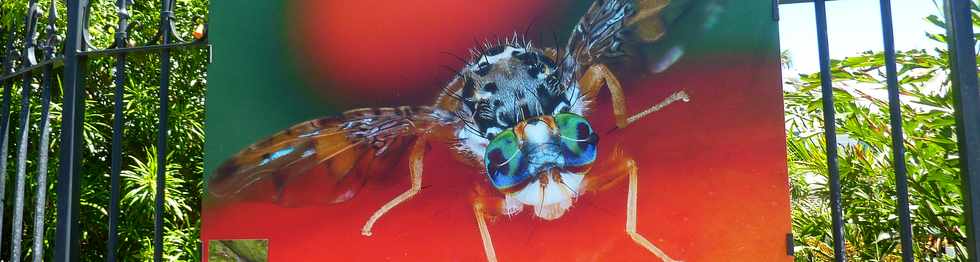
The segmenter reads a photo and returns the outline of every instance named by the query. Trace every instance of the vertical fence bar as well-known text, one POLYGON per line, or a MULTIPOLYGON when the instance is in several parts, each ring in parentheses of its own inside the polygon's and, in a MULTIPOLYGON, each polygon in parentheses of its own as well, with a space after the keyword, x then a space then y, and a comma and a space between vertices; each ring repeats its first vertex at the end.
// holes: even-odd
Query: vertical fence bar
POLYGON ((891 130, 893 158, 893 164, 895 172, 897 197, 897 211, 899 220, 902 254, 903 262, 911 262, 915 259, 912 247, 912 233, 909 204, 907 170, 906 170, 904 138, 902 124, 901 104, 897 79, 897 73, 891 9, 890 0, 880 0, 880 7, 884 48, 885 63, 889 102, 889 114, 891 130))
MULTIPOLYGON (((169 48, 164 48, 161 52, 161 68, 159 97, 160 101, 157 151, 156 194, 154 242, 154 261, 158 262, 162 261, 163 245, 163 219, 165 190, 167 145, 169 94, 170 54, 169 48)), ((171 0, 162 0, 162 6, 160 32, 162 39, 162 45, 170 44, 171 20, 173 16, 171 0)))
POLYGON ((57 186, 58 197, 57 226, 55 249, 55 261, 77 261, 79 256, 79 241, 78 218, 80 182, 80 171, 83 112, 84 108, 83 93, 85 57, 79 54, 83 44, 82 36, 84 29, 83 9, 87 6, 86 0, 68 0, 67 8, 68 12, 68 24, 64 54, 64 98, 62 116, 59 174, 57 186))
POLYGON ((954 97, 954 101, 961 174, 963 181, 963 193, 967 226, 967 249, 971 261, 977 261, 980 257, 980 230, 976 227, 980 226, 980 209, 974 205, 980 205, 980 91, 978 87, 976 55, 974 48, 974 36, 971 18, 971 0, 946 0, 944 5, 948 40, 950 66, 952 77, 952 90, 954 97))
MULTIPOLYGON (((113 134, 111 157, 110 190, 109 233, 109 237, 107 245, 107 261, 116 261, 116 248, 118 236, 118 225, 120 194, 121 166, 121 147, 124 117, 122 109, 123 105, 124 86, 126 81, 126 53, 121 53, 116 56, 115 74, 114 77, 115 82, 114 103, 113 134)), ((127 35, 129 14, 127 10, 128 0, 116 0, 117 12, 119 17, 114 46, 117 48, 123 48, 127 47, 127 35)))
POLYGON ((837 149, 834 100, 830 65, 826 15, 825 0, 814 0, 816 16, 820 71, 826 146, 828 172, 830 176, 829 180, 832 217, 832 230, 835 261, 845 261, 844 226, 842 216, 840 179, 837 156, 837 149))
POLYGON ((23 226, 23 216, 26 176, 26 167, 27 149, 29 133, 29 113, 31 89, 31 85, 33 81, 33 73, 28 72, 23 75, 23 86, 21 92, 21 104, 19 138, 17 155, 16 176, 14 192, 14 209, 12 214, 11 231, 11 257, 10 261, 20 261, 23 226))
MULTIPOLYGON (((20 129, 17 156, 14 208, 12 215, 11 230, 11 240, 10 261, 21 261, 21 248, 23 232, 23 215, 26 181, 26 165, 30 124, 29 126, 30 99, 31 91, 34 80, 32 70, 23 74, 21 96, 20 129)), ((38 11, 37 10, 37 0, 30 0, 28 7, 27 14, 25 20, 25 30, 24 47, 22 67, 30 66, 37 63, 34 50, 35 46, 34 40, 36 35, 36 28, 38 11)))
MULTIPOLYGON (((4 49, 0 50, 0 75, 5 75, 12 71, 9 64, 9 50, 13 48, 7 43, 6 33, 9 29, 0 22, 0 46, 4 46, 4 49)), ((0 236, 2 236, 3 202, 3 190, 0 189, 0 236)), ((7 79, 0 79, 0 87, 7 89, 7 79)), ((6 182, 3 179, 5 172, 0 172, 0 182, 6 182)), ((4 183, 0 183, 0 188, 4 187, 4 183)), ((9 31, 15 31, 11 27, 9 31)), ((6 119, 2 119, 1 121, 6 121, 6 119)))
MULTIPOLYGON (((33 259, 34 262, 42 262, 44 252, 43 247, 45 232, 44 227, 44 217, 46 209, 46 200, 47 186, 49 143, 50 134, 49 125, 49 117, 51 88, 54 79, 52 75, 53 65, 49 64, 43 68, 42 93, 41 101, 42 105, 42 113, 40 123, 40 135, 38 147, 38 171, 37 184, 35 196, 35 209, 34 226, 33 259)), ((44 60, 53 60, 57 34, 56 26, 57 16, 56 0, 49 0, 48 21, 46 29, 47 38, 44 47, 44 60)))
MULTIPOLYGON (((9 131, 11 90, 14 84, 13 78, 4 81, 3 86, 3 101, 0 107, 0 236, 2 236, 3 220, 5 207, 6 185, 6 178, 7 162, 9 131)), ((16 28, 9 28, 9 35, 5 50, 7 51, 4 55, 4 65, 5 73, 14 73, 13 65, 14 41, 16 37, 16 28)), ((2 244, 2 237, 0 237, 0 244, 2 244)))

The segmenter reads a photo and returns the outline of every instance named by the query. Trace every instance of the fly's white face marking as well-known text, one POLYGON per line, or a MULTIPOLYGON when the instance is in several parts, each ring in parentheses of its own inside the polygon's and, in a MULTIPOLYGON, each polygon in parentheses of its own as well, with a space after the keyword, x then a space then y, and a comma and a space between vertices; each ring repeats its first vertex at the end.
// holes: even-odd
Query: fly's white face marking
POLYGON ((525 205, 529 205, 534 207, 537 216, 547 220, 555 219, 561 216, 571 205, 573 201, 579 194, 583 186, 584 174, 580 174, 561 172, 560 175, 562 184, 549 177, 541 178, 547 180, 546 185, 542 187, 541 181, 535 181, 529 184, 521 190, 507 196, 525 205))
POLYGON ((527 124, 524 130, 528 142, 535 144, 543 144, 548 142, 551 136, 551 133, 548 126, 545 122, 541 121, 536 121, 527 124))
POLYGON ((502 212, 505 215, 511 216, 520 213, 525 205, 517 199, 509 195, 505 196, 504 204, 502 212))

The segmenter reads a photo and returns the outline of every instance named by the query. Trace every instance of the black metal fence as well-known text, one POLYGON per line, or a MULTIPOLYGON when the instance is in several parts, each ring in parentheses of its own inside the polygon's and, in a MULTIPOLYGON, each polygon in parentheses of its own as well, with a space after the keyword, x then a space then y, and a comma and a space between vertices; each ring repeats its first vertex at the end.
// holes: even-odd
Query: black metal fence
MULTIPOLYGON (((17 133, 16 165, 9 261, 22 261, 23 224, 26 172, 28 157, 31 91, 37 74, 41 74, 41 111, 37 162, 38 172, 34 210, 33 261, 43 261, 45 234, 44 216, 46 203, 47 171, 50 131, 48 125, 52 88, 57 66, 61 67, 63 95, 59 167, 56 189, 57 197, 57 220, 54 253, 55 261, 78 261, 80 237, 79 222, 81 156, 86 66, 89 59, 96 57, 115 57, 115 93, 110 175, 109 232, 107 247, 107 261, 116 261, 118 238, 123 120, 123 92, 127 76, 127 55, 160 53, 160 67, 157 157, 158 166, 166 166, 168 122, 168 88, 170 84, 170 50, 177 48, 207 46, 206 30, 190 41, 177 39, 174 26, 174 15, 175 0, 160 0, 160 22, 157 36, 158 42, 131 47, 127 33, 130 26, 128 6, 132 4, 132 0, 116 0, 118 24, 113 44, 105 49, 93 48, 88 31, 90 2, 86 0, 67 0, 67 33, 64 37, 58 36, 56 25, 59 18, 56 9, 59 0, 44 1, 48 6, 46 15, 39 12, 39 0, 29 0, 24 26, 25 35, 18 36, 15 28, 0 28, 0 42, 3 59, 0 85, 3 89, 3 99, 0 107, 0 173, 6 174, 11 117, 11 90, 18 77, 22 80, 21 103, 17 133), (46 17, 45 39, 37 39, 38 18, 46 17), (22 46, 18 48, 14 46, 17 36, 22 38, 22 46), (42 52, 40 61, 37 53, 42 52), (20 63, 14 66, 19 57, 20 63)), ((163 232, 165 168, 157 168, 155 208, 154 261, 161 261, 163 257, 163 232)), ((0 175, 0 202, 5 201, 6 175, 0 175)), ((6 208, 0 208, 0 217, 3 217, 6 208)), ((0 235, 4 230, 0 222, 0 235)))
MULTIPOLYGON (((971 261, 977 261, 980 256, 980 229, 980 209, 973 206, 980 202, 980 93, 977 86, 977 68, 970 0, 944 0, 944 6, 950 55, 949 60, 952 76, 957 132, 965 205, 964 213, 967 223, 968 254, 971 261)), ((896 68, 891 0, 879 0, 882 26, 892 143, 893 160, 896 182, 897 213, 899 220, 902 254, 903 261, 914 261, 908 189, 902 119, 896 68)), ((811 3, 815 6, 820 69, 821 89, 823 98, 824 130, 829 178, 833 247, 836 261, 845 261, 844 225, 841 198, 841 186, 838 161, 833 94, 828 42, 825 0, 780 0, 779 4, 811 3)))
MULTIPOLYGON (((23 261, 21 253, 27 160, 30 100, 34 74, 41 74, 41 111, 38 171, 34 223, 34 251, 42 252, 46 193, 51 91, 56 67, 62 67, 63 95, 59 175, 57 179, 57 220, 54 252, 56 261, 77 261, 79 254, 79 206, 80 154, 84 106, 83 85, 87 60, 93 57, 115 57, 115 113, 113 121, 113 141, 111 149, 108 260, 115 261, 119 218, 121 156, 120 144, 123 125, 122 96, 126 75, 126 56, 137 53, 159 53, 161 59, 159 93, 160 102, 157 154, 157 166, 166 166, 170 49, 206 45, 206 34, 191 41, 175 40, 173 21, 174 0, 160 0, 159 42, 137 47, 127 45, 128 11, 129 0, 117 0, 118 22, 114 44, 107 49, 93 49, 89 43, 87 28, 89 2, 84 0, 67 0, 67 33, 60 43, 55 26, 57 0, 48 1, 46 39, 37 39, 37 20, 44 15, 37 12, 38 0, 30 0, 25 20, 26 35, 18 36, 12 28, 0 28, 3 60, 0 85, 3 89, 3 99, 0 105, 0 170, 7 170, 8 142, 11 118, 11 91, 17 77, 23 79, 17 138, 16 166, 9 261, 23 261), (15 48, 13 40, 23 36, 23 48, 15 48), (15 67, 13 62, 19 58, 21 62, 15 67), (55 52, 62 43, 62 52, 55 52)), ((969 0, 945 0, 945 12, 956 106, 957 133, 964 190, 970 258, 975 261, 980 255, 980 209, 973 206, 980 201, 980 93, 978 87, 976 55, 969 0)), ((890 0, 880 0, 885 52, 891 126, 898 205, 896 212, 900 220, 901 243, 904 261, 913 261, 911 229, 899 96, 896 76, 895 55, 890 0)), ((778 4, 809 3, 815 4, 823 98, 825 137, 828 145, 836 145, 836 136, 827 33, 825 0, 782 0, 778 4)), ((836 146, 828 146, 827 151, 830 180, 834 246, 836 261, 843 261, 845 247, 836 146)), ((155 217, 154 261, 162 260, 163 193, 165 174, 163 168, 157 168, 155 217)), ((0 176, 0 202, 6 194, 6 176, 0 176)), ((43 255, 33 254, 34 261, 42 261, 43 255)), ((0 218, 6 210, 0 207, 0 218)))

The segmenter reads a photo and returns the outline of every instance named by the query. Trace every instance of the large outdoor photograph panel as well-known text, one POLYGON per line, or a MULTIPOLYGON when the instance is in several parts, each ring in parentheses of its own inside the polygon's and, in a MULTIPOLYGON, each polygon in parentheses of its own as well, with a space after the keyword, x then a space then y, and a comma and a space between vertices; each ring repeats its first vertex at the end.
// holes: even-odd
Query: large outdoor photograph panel
POLYGON ((283 0, 250 2, 218 1, 212 3, 210 40, 213 46, 213 62, 208 69, 206 167, 208 190, 202 217, 203 243, 223 243, 221 254, 234 253, 235 246, 219 240, 262 240, 262 254, 272 261, 377 260, 414 261, 617 261, 788 261, 786 237, 791 232, 777 26, 770 1, 703 0, 645 1, 456 1, 452 0, 348 1, 283 0))

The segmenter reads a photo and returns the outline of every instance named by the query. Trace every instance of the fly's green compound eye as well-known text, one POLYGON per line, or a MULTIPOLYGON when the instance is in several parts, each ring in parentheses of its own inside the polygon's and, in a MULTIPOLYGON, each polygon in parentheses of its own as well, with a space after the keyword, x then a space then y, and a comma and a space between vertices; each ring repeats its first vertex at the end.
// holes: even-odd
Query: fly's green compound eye
POLYGON ((554 116, 555 121, 561 137, 560 142, 563 152, 566 167, 577 167, 586 166, 592 164, 596 158, 598 137, 588 121, 584 117, 571 113, 561 113, 554 116))
POLYGON ((525 183, 532 177, 528 169, 528 163, 524 155, 521 151, 519 141, 513 129, 508 129, 495 136, 488 146, 484 157, 487 173, 492 184, 498 189, 503 190, 507 190, 525 183))

